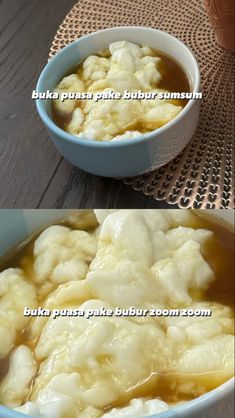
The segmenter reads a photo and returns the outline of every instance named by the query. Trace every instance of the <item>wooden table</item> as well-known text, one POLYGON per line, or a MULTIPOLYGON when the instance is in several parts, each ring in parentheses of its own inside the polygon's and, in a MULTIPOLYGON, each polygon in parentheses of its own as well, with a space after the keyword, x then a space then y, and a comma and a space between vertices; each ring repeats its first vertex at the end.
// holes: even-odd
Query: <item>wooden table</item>
POLYGON ((140 208, 169 207, 165 202, 157 202, 150 197, 145 197, 141 192, 137 192, 117 180, 102 178, 90 175, 74 167, 63 159, 49 139, 47 132, 37 114, 35 104, 31 99, 31 95, 41 71, 47 61, 50 46, 57 29, 66 14, 74 4, 76 0, 0 0, 0 20, 1 24, 0 51, 1 55, 0 90, 0 116, 1 120, 0 161, 0 208, 70 208, 127 207, 140 208))

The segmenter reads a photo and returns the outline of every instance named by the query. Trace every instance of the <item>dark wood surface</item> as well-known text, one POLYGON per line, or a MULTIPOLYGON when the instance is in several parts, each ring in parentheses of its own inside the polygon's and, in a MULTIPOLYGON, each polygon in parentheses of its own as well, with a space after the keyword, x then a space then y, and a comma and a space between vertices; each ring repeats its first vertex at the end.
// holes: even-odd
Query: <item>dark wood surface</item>
POLYGON ((156 202, 152 197, 146 197, 140 192, 136 192, 118 180, 106 179, 87 174, 74 167, 64 160, 50 141, 46 131, 36 112, 35 103, 31 100, 31 95, 41 71, 47 61, 50 46, 57 29, 66 14, 75 3, 75 0, 0 0, 0 127, 1 131, 0 140, 0 208, 74 208, 127 207, 140 208, 169 207, 163 202, 156 202))

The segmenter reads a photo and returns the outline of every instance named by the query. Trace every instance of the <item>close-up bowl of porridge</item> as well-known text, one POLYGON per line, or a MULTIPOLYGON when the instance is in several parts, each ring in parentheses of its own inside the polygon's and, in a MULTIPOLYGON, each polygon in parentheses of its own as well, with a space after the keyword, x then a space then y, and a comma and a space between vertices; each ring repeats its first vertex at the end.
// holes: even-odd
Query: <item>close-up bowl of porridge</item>
POLYGON ((59 96, 53 100, 41 97, 37 101, 37 107, 40 117, 47 128, 53 142, 61 154, 74 165, 84 170, 97 175, 111 177, 133 176, 153 170, 167 163, 179 154, 189 142, 197 126, 201 101, 191 97, 200 94, 200 72, 196 59, 188 47, 179 40, 166 32, 146 27, 118 27, 98 31, 82 37, 64 48, 48 62, 39 79, 36 90, 40 94, 53 93, 59 96), (181 94, 172 98, 169 93, 181 94))
POLYGON ((234 252, 233 211, 212 211, 168 210, 132 210, 24 210, 0 212, 0 404, 0 418, 36 417, 41 418, 197 418, 229 418, 233 417, 234 331, 234 275, 233 256, 234 252))

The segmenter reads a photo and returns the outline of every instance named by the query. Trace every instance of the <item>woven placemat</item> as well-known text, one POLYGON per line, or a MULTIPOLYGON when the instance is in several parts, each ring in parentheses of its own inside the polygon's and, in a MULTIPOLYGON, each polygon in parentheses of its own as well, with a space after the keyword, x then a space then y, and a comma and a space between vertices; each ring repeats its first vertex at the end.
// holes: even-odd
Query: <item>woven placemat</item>
POLYGON ((143 25, 164 30, 176 36, 188 45, 192 50, 197 58, 201 69, 203 98, 199 125, 196 133, 185 150, 175 159, 163 167, 153 172, 132 178, 127 178, 123 180, 125 184, 131 185, 134 189, 142 192, 146 195, 152 196, 157 200, 164 200, 171 204, 176 204, 181 208, 226 208, 233 207, 233 108, 233 89, 234 57, 217 44, 201 0, 80 0, 67 15, 56 33, 50 52, 51 57, 60 49, 80 36, 91 32, 109 27, 131 25, 143 25))

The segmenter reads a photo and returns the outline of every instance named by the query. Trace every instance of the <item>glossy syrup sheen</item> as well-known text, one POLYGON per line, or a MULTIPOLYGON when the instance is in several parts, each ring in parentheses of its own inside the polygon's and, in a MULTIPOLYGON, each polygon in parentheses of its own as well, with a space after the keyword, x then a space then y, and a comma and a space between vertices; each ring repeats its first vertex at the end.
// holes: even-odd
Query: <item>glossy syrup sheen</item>
MULTIPOLYGON (((217 279, 211 284, 203 299, 218 302, 228 306, 234 309, 234 235, 232 229, 225 223, 218 222, 215 218, 211 217, 210 219, 202 215, 201 211, 195 211, 196 216, 192 217, 192 221, 188 226, 195 228, 205 228, 213 231, 214 235, 213 239, 209 240, 203 251, 203 255, 214 271, 217 279)), ((125 406, 134 397, 147 397, 154 398, 158 397, 170 404, 193 399, 213 389, 221 384, 231 377, 220 371, 218 371, 197 375, 189 374, 163 373, 165 374, 151 373, 146 380, 138 383, 134 388, 130 388, 119 400, 111 405, 107 405, 106 411, 113 407, 125 406), (185 384, 193 385, 197 389, 191 391, 186 397, 181 390, 181 386, 185 384)), ((19 246, 11 250, 6 257, 0 260, 0 270, 10 267, 18 267, 23 268, 27 275, 30 276, 32 271, 33 255, 33 248, 35 240, 41 231, 38 231, 19 246)), ((23 332, 19 334, 15 345, 25 344, 33 349, 35 345, 35 341, 29 341, 27 334, 27 330, 23 330, 23 332)), ((97 225, 93 216, 89 216, 79 224, 86 230, 86 219, 90 230, 97 225)), ((9 357, 0 362, 0 378, 6 374, 9 366, 9 357)), ((59 224, 74 228, 74 222, 62 220, 59 224)), ((105 357, 101 360, 108 363, 110 359, 105 357)), ((76 220, 75 224, 79 225, 76 220)))
MULTIPOLYGON (((153 50, 153 56, 161 58, 161 62, 159 64, 159 70, 162 76, 162 78, 156 87, 160 89, 166 90, 170 92, 190 92, 191 90, 190 82, 188 76, 178 62, 166 54, 162 52, 157 50, 153 50)), ((158 126, 152 127, 148 124, 141 122, 133 122, 133 123, 116 133, 116 135, 122 134, 127 130, 137 130, 142 133, 149 132, 163 125, 160 122, 158 126)), ((52 117, 54 121, 61 129, 66 130, 66 126, 70 121, 72 117, 72 113, 66 116, 61 116, 58 112, 57 113, 52 103, 52 117)), ((65 76, 76 73, 82 78, 82 62, 77 67, 65 75, 65 76)), ((182 100, 169 100, 169 102, 183 107, 187 104, 188 100, 184 99, 182 100)), ((96 55, 108 58, 110 54, 109 50, 104 50, 96 55)), ((77 101, 77 107, 83 107, 85 102, 83 101, 77 101)))

